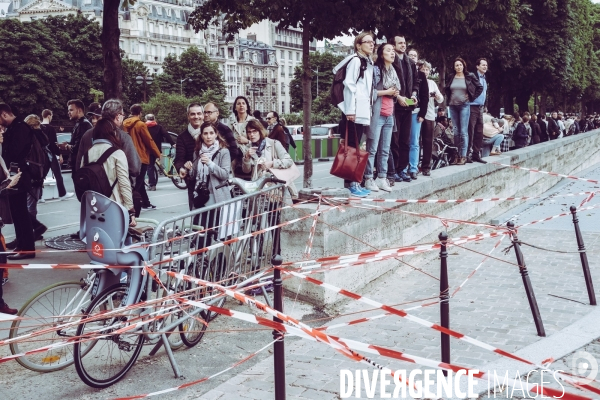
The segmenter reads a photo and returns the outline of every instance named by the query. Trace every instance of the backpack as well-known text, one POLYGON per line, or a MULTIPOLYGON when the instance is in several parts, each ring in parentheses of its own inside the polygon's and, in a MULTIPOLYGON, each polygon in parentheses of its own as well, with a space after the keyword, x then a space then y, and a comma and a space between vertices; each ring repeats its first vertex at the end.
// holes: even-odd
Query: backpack
POLYGON ((84 153, 84 166, 79 169, 73 176, 74 186, 77 198, 81 201, 84 192, 91 190, 110 198, 113 190, 118 181, 118 179, 111 185, 103 165, 106 160, 115 152, 119 149, 115 147, 111 147, 105 151, 97 161, 91 163, 89 162, 88 153, 84 153))
MULTIPOLYGON (((336 71, 330 92, 331 104, 337 107, 340 103, 344 101, 344 97, 343 93, 344 89, 344 85, 343 83, 345 79, 348 64, 352 61, 354 57, 351 57, 349 61, 336 71)), ((367 68, 367 63, 366 59, 359 57, 361 64, 360 72, 357 81, 364 77, 364 72, 367 68)))
POLYGON ((31 129, 32 137, 32 145, 29 153, 26 159, 31 177, 31 183, 33 187, 42 187, 46 175, 47 175, 50 168, 50 160, 46 148, 48 144, 48 139, 45 133, 40 129, 31 129))
POLYGON ((286 138, 286 140, 287 144, 291 146, 295 149, 297 147, 295 141, 288 128, 287 127, 282 125, 286 138))

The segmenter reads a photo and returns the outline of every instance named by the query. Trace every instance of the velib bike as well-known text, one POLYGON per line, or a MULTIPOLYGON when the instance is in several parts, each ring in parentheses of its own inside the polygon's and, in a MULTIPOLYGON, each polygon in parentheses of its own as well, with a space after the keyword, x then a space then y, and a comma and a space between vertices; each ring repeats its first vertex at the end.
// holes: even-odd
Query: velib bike
POLYGON ((175 154, 174 147, 171 147, 166 158, 166 167, 161 161, 161 159, 157 159, 154 166, 161 174, 170 179, 176 187, 183 190, 187 188, 187 182, 179 176, 179 173, 176 169, 174 162, 175 154))

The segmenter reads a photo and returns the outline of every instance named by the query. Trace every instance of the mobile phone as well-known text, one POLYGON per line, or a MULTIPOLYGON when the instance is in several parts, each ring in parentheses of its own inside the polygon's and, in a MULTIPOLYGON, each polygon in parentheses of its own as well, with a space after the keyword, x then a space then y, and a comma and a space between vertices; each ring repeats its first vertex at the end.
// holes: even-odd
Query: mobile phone
POLYGON ((10 162, 10 168, 9 170, 10 176, 14 176, 18 174, 18 170, 19 168, 17 163, 10 162))
POLYGON ((416 104, 414 100, 415 99, 409 98, 407 98, 406 101, 405 101, 408 106, 411 106, 416 104))
POLYGON ((434 92, 430 92, 429 96, 430 94, 430 97, 435 97, 436 95, 436 93, 434 92))

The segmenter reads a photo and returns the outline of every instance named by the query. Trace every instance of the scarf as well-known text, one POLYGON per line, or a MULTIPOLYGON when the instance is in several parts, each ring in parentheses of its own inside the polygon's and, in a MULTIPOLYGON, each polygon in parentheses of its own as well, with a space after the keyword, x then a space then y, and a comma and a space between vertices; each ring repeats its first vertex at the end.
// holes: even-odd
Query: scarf
POLYGON ((384 89, 388 89, 394 87, 396 87, 399 91, 401 87, 399 79, 394 68, 390 65, 391 66, 387 69, 384 68, 383 72, 382 70, 383 80, 383 87, 384 89))
POLYGON ((151 127, 157 126, 158 125, 156 121, 146 121, 146 124, 148 128, 151 127))
POLYGON ((197 168, 198 172, 198 175, 201 179, 201 181, 205 181, 205 177, 209 175, 209 168, 207 164, 202 163, 199 159, 202 154, 206 154, 212 160, 215 153, 219 151, 220 147, 219 142, 215 140, 215 141, 209 148, 203 143, 200 150, 198 157, 198 164, 197 168))
POLYGON ((256 143, 251 143, 252 148, 253 147, 257 147, 256 155, 260 158, 261 157, 266 145, 266 141, 265 139, 261 139, 261 141, 256 143))
POLYGON ((194 129, 191 124, 188 124, 188 131, 194 139, 195 140, 197 140, 200 135, 200 126, 198 129, 194 129))

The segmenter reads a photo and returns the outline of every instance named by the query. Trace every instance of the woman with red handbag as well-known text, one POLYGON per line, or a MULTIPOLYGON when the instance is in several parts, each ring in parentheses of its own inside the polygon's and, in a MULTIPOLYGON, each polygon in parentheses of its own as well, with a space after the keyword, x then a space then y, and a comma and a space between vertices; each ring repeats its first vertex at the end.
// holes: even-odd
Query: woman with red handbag
MULTIPOLYGON (((343 101, 336 106, 343 112, 339 126, 340 135, 345 135, 345 140, 338 151, 338 157, 342 151, 347 155, 348 151, 345 147, 353 147, 360 158, 359 148, 362 136, 368 128, 371 120, 373 73, 373 63, 371 58, 375 45, 374 35, 369 32, 363 32, 354 39, 355 54, 347 57, 333 69, 334 75, 340 68, 346 68, 346 73, 344 81, 343 101)), ((353 169, 349 174, 336 174, 345 177, 344 184, 354 197, 365 197, 371 192, 361 187, 357 176, 362 177, 366 163, 366 159, 362 162, 342 163, 341 168, 345 170, 353 169), (362 171, 357 171, 357 165, 361 165, 362 171), (347 179, 351 175, 356 179, 347 179)), ((334 162, 331 172, 335 175, 339 165, 334 162)))

